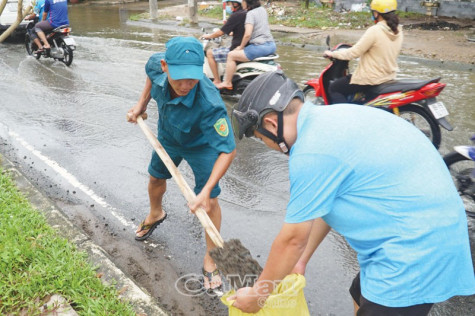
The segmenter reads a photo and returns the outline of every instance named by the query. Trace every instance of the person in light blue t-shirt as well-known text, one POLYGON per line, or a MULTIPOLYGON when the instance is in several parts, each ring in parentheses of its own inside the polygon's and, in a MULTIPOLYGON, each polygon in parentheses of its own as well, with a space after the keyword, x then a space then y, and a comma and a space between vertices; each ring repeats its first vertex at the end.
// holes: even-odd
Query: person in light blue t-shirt
POLYGON ((33 13, 26 17, 25 16, 25 20, 35 20, 35 23, 39 22, 43 20, 43 15, 45 3, 45 0, 36 0, 35 3, 35 5, 33 9, 33 13))
POLYGON ((274 241, 265 267, 254 287, 241 289, 236 293, 234 305, 246 312, 257 312, 278 281, 291 272, 303 274, 309 259, 331 228, 340 233, 357 253, 360 270, 350 289, 357 315, 427 315, 434 303, 444 301, 455 295, 470 295, 475 293, 475 280, 469 244, 467 223, 464 207, 442 158, 425 135, 405 120, 379 109, 345 104, 318 106, 304 100, 303 94, 296 84, 278 71, 260 75, 247 87, 233 113, 233 129, 240 140, 243 136, 260 138, 268 147, 289 154, 290 198, 283 227, 274 241))

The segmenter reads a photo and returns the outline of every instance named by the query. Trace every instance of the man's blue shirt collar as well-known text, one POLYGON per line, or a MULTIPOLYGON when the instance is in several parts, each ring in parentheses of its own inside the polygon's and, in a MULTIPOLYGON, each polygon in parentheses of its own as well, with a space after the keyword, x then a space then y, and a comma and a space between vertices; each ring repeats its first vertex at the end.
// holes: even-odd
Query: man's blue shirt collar
POLYGON ((163 73, 158 78, 154 80, 154 83, 161 87, 162 93, 167 99, 168 101, 165 103, 176 104, 180 103, 189 108, 191 108, 193 105, 197 89, 198 89, 199 81, 191 91, 185 96, 178 97, 172 100, 171 99, 171 95, 169 90, 169 86, 168 77, 167 73, 163 73))

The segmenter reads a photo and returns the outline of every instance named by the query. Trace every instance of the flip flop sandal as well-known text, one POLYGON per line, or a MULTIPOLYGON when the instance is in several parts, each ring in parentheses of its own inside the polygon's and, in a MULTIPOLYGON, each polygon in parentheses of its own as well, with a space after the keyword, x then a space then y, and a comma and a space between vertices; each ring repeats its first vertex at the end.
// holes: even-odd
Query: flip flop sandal
POLYGON ((135 236, 135 240, 140 241, 142 241, 148 238, 158 226, 159 225, 167 218, 167 214, 165 211, 165 216, 161 219, 153 223, 154 224, 145 225, 145 221, 142 221, 140 225, 140 229, 137 233, 142 231, 144 230, 148 230, 148 232, 142 236, 135 236))
POLYGON ((222 90, 227 90, 232 91, 233 90, 233 86, 224 86, 217 89, 222 90))
MULTIPOLYGON (((210 285, 211 287, 212 278, 215 276, 220 275, 220 271, 217 269, 216 268, 213 272, 209 272, 204 269, 204 266, 202 269, 203 276, 208 278, 208 282, 210 285)), ((205 289, 208 291, 214 292, 219 295, 221 292, 221 296, 223 292, 221 291, 223 284, 221 283, 220 285, 214 288, 205 289)), ((204 287, 204 283, 203 281, 203 285, 204 287)))

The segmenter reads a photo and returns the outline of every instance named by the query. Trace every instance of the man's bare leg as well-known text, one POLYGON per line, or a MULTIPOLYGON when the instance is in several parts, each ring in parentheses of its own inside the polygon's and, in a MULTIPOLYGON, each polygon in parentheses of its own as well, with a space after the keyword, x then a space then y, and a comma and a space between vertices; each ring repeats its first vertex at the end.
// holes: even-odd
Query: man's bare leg
POLYGON ((41 31, 37 31, 37 34, 38 36, 44 44, 43 47, 46 49, 50 49, 50 46, 46 38, 46 37, 45 33, 41 31))
POLYGON ((354 315, 356 316, 359 309, 359 305, 353 300, 354 306, 354 315))
MULTIPOLYGON (((165 213, 162 208, 162 202, 163 196, 166 190, 166 179, 158 179, 150 176, 148 187, 149 198, 150 202, 150 211, 145 220, 145 225, 149 225, 154 223, 164 217, 165 213)), ((141 237, 146 234, 149 230, 143 230, 139 232, 140 228, 139 226, 136 232, 136 236, 141 237)))
POLYGON ((232 88, 232 79, 237 67, 237 61, 244 62, 249 61, 246 56, 243 50, 234 50, 230 52, 229 53, 227 57, 226 68, 224 78, 222 83, 216 85, 218 89, 228 88, 232 88))
POLYGON ((213 82, 215 85, 221 83, 221 79, 219 74, 218 71, 218 66, 216 62, 212 53, 212 49, 209 49, 206 53, 208 64, 213 75, 213 82))
MULTIPOLYGON (((217 198, 212 198, 210 201, 210 209, 208 215, 218 231, 220 231, 221 221, 221 209, 217 198)), ((203 266, 206 272, 212 272, 216 269, 216 265, 212 258, 210 257, 209 252, 216 247, 210 237, 206 233, 206 247, 207 245, 206 253, 204 259, 203 266)), ((211 288, 213 289, 219 287, 222 283, 221 276, 217 275, 210 280, 205 279, 204 284, 205 288, 211 288)))
POLYGON ((43 47, 43 46, 40 40, 38 39, 40 38, 34 38, 34 42, 40 51, 42 49, 43 47))

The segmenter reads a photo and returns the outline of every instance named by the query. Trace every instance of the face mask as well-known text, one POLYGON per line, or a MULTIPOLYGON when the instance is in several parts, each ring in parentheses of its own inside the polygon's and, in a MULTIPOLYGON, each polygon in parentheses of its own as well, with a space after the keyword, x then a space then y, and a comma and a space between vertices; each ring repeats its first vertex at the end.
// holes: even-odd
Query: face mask
POLYGON ((374 16, 374 14, 371 14, 371 17, 372 21, 376 24, 378 22, 374 16))
POLYGON ((232 6, 226 6, 226 13, 228 14, 232 14, 233 13, 232 8, 233 10, 232 6))

